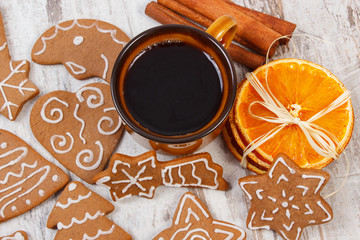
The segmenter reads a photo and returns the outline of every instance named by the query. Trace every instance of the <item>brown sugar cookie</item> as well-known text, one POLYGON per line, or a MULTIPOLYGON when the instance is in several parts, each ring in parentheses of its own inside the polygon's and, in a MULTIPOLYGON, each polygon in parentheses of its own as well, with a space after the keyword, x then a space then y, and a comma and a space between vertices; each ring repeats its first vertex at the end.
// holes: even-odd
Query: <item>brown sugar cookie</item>
POLYGON ((0 240, 28 240, 28 237, 26 232, 22 231, 18 231, 10 235, 2 237, 0 237, 0 240))
POLYGON ((222 167, 214 163, 209 153, 203 153, 195 154, 165 162, 161 162, 157 160, 155 151, 150 151, 138 156, 132 157, 117 153, 111 157, 108 169, 95 175, 94 180, 97 184, 104 185, 110 189, 112 199, 115 201, 135 195, 149 198, 153 197, 155 189, 161 185, 176 187, 198 187, 219 190, 227 190, 228 186, 226 182, 222 177, 222 167))
POLYGON ((31 53, 33 61, 40 64, 50 65, 57 64, 63 64, 73 77, 79 80, 86 79, 92 77, 99 77, 110 83, 111 73, 113 66, 118 55, 129 39, 120 29, 113 25, 99 20, 91 19, 76 19, 63 22, 56 25, 44 32, 34 45, 31 53))
POLYGON ((29 76, 30 66, 29 62, 25 60, 19 61, 12 61, 10 56, 2 18, 0 13, 0 113, 6 117, 11 120, 15 120, 22 108, 25 103, 36 96, 39 92, 37 87, 28 79, 29 76))
POLYGON ((54 239, 56 240, 71 239, 75 240, 80 239, 127 240, 132 239, 130 235, 111 221, 105 216, 113 211, 114 207, 111 203, 94 192, 89 190, 81 183, 76 181, 72 181, 65 187, 48 218, 47 225, 48 228, 56 228, 58 231, 54 239))
POLYGON ((84 86, 74 93, 63 91, 56 91, 45 95, 39 98, 33 107, 30 117, 30 123, 33 134, 44 147, 48 151, 62 164, 68 169, 89 183, 93 183, 93 176, 98 172, 102 171, 118 142, 122 132, 123 128, 122 122, 115 108, 111 99, 110 86, 104 83, 93 83, 84 86))
POLYGON ((322 224, 330 221, 333 217, 331 208, 319 194, 329 179, 329 174, 320 170, 313 170, 303 169, 297 166, 293 161, 283 154, 281 154, 276 157, 274 162, 266 174, 254 176, 249 176, 239 179, 240 187, 251 201, 251 207, 248 214, 247 221, 248 228, 252 230, 265 229, 273 229, 285 239, 296 240, 300 238, 302 231, 306 226, 322 224))
POLYGON ((18 137, 7 131, 0 129, 0 223, 26 212, 44 201, 64 186, 69 180, 67 175, 58 167, 46 160, 27 144, 18 137))
POLYGON ((246 234, 244 230, 230 223, 225 222, 213 219, 206 207, 194 194, 189 192, 184 194, 178 205, 173 219, 173 223, 171 227, 163 231, 152 240, 179 240, 190 239, 207 239, 241 240, 246 239, 246 234))

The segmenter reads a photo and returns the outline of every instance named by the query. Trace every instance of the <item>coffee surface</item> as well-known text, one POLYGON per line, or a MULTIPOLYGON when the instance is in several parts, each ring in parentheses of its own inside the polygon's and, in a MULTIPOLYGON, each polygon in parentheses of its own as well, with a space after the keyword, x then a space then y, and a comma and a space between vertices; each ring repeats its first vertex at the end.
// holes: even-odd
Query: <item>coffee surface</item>
POLYGON ((205 126, 214 116, 218 110, 222 97, 222 81, 220 72, 217 65, 209 56, 201 50, 189 44, 182 42, 164 42, 152 46, 145 50, 136 57, 129 68, 125 78, 124 96, 127 107, 134 118, 139 124, 153 132, 163 135, 181 135, 193 132, 205 126))

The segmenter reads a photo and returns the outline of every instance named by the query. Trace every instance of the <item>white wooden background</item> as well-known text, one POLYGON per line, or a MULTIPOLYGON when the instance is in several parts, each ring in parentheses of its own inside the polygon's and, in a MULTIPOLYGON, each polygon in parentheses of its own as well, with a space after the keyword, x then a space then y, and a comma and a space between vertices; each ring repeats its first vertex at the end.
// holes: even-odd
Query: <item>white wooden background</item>
MULTIPOLYGON (((322 38, 324 42, 317 41, 301 47, 300 55, 306 59, 318 61, 337 75, 352 92, 352 99, 356 117, 358 117, 360 107, 360 0, 236 0, 239 4, 292 21, 298 25, 296 32, 322 38), (325 48, 322 43, 332 46, 325 48)), ((50 27, 59 22, 76 18, 92 18, 107 21, 121 28, 130 38, 145 30, 159 24, 144 14, 145 5, 151 0, 75 0, 0 0, 0 10, 2 14, 7 34, 9 48, 14 60, 26 59, 30 60, 32 46, 40 35, 50 27)), ((319 226, 309 227, 303 232, 302 239, 340 239, 353 240, 360 239, 360 164, 359 160, 360 143, 360 129, 356 118, 352 140, 345 151, 350 160, 350 174, 344 187, 334 196, 327 200, 334 210, 334 219, 329 223, 319 226)), ((216 140, 204 149, 212 154, 214 161, 223 166, 225 179, 231 184, 228 192, 190 189, 204 201, 215 219, 231 222, 245 229, 249 239, 282 239, 272 231, 249 231, 245 225, 249 202, 241 191, 237 184, 237 179, 251 173, 243 169, 227 149, 221 135, 216 140)), ((151 239, 162 230, 170 226, 175 209, 182 194, 190 190, 185 188, 181 189, 161 187, 156 190, 155 197, 151 200, 135 197, 116 203, 116 210, 107 216, 132 235, 134 240, 142 240, 151 239)), ((46 228, 47 217, 58 197, 58 193, 39 206, 20 216, 0 224, 0 235, 8 234, 20 228, 28 232, 31 240, 53 239, 57 231, 46 228)), ((38 86, 41 95, 57 90, 75 91, 85 84, 100 80, 95 78, 85 81, 75 80, 61 65, 53 66, 43 66, 31 62, 30 78, 38 86)), ((37 142, 30 130, 29 121, 30 109, 38 97, 26 104, 15 123, 0 115, 0 127, 10 131, 22 138, 47 159, 58 165, 57 161, 37 142)), ((126 132, 122 138, 116 151, 131 155, 141 154, 146 150, 133 141, 126 132)), ((338 161, 325 168, 332 176, 329 185, 340 184, 345 174, 345 161, 343 155, 338 161)), ((85 185, 110 200, 108 191, 99 186, 85 185)), ((238 72, 240 80, 248 69, 238 65, 238 72)), ((159 160, 167 160, 169 157, 159 155, 159 160)), ((69 173, 72 179, 79 180, 74 174, 69 173)))

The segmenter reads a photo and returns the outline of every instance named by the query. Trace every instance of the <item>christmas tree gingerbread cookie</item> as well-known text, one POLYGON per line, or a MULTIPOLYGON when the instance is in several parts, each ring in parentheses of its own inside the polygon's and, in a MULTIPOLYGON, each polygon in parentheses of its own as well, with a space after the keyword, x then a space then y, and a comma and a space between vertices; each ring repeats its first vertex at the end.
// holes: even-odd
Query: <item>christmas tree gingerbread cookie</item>
POLYGON ((93 77, 99 77, 110 83, 112 69, 116 59, 122 49, 129 40, 125 33, 115 26, 106 22, 93 19, 76 19, 63 22, 56 25, 44 32, 34 45, 32 51, 32 58, 34 62, 47 65, 58 64, 63 64, 66 68, 76 79, 81 80, 93 77))
POLYGON ((65 188, 61 194, 48 218, 47 225, 48 228, 55 228, 58 230, 54 240, 70 239, 75 240, 89 239, 108 240, 132 240, 131 236, 121 228, 104 216, 114 211, 114 207, 110 202, 88 189, 81 183, 76 181, 75 181, 71 181, 65 188))
POLYGON ((28 237, 26 232, 22 231, 18 231, 8 236, 0 237, 0 240, 28 240, 28 237))
POLYGON ((3 23, 2 18, 0 13, 0 113, 6 117, 11 120, 15 120, 21 110, 23 105, 28 101, 38 95, 39 92, 37 87, 32 83, 28 79, 30 69, 30 65, 28 61, 24 60, 20 61, 12 61, 10 56, 3 23))
POLYGON ((0 223, 26 212, 43 202, 60 189, 67 183, 69 179, 67 175, 59 168, 45 159, 41 156, 27 144, 18 137, 7 131, 0 129, 0 223))
POLYGON ((281 154, 276 157, 274 162, 267 173, 262 175, 244 177, 239 180, 240 187, 251 201, 251 207, 248 214, 247 221, 248 228, 252 230, 265 229, 267 230, 272 229, 279 233, 285 239, 297 240, 300 238, 302 231, 306 226, 322 224, 330 221, 333 217, 331 208, 319 194, 329 179, 329 174, 320 170, 313 170, 303 169, 297 166, 293 161, 283 154, 281 154))
POLYGON ((211 215, 203 203, 192 193, 189 192, 184 194, 177 207, 173 220, 173 225, 156 236, 153 240, 173 240, 202 239, 207 240, 214 239, 218 240, 222 239, 227 240, 241 240, 246 239, 246 234, 244 230, 230 223, 225 222, 213 219, 211 215))
POLYGON ((153 197, 155 189, 161 185, 176 187, 198 187, 219 190, 227 190, 228 186, 226 182, 222 177, 222 167, 214 163, 209 153, 202 153, 190 155, 165 162, 161 162, 157 160, 155 151, 150 151, 138 156, 132 157, 117 153, 111 157, 108 169, 94 176, 94 181, 98 184, 104 185, 110 189, 112 199, 115 201, 135 195, 149 198, 153 197))
POLYGON ((93 176, 99 172, 102 171, 111 155, 118 142, 123 130, 123 125, 121 119, 116 110, 111 99, 110 86, 104 83, 91 83, 81 88, 75 93, 64 91, 56 91, 40 97, 34 105, 31 112, 30 119, 30 124, 33 134, 44 147, 49 152, 63 165, 78 176, 89 183, 93 183, 93 176))

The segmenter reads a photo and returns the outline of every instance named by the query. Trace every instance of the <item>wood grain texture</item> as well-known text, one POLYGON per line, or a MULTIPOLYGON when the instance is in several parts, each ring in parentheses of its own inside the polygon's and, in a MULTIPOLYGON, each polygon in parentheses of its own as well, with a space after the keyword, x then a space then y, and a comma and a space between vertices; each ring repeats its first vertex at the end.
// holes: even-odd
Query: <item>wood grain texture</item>
MULTIPOLYGON (((232 0, 238 4, 280 17, 297 24, 296 33, 307 34, 311 39, 298 38, 294 40, 298 47, 297 56, 320 63, 337 75, 349 90, 351 90, 356 120, 352 139, 346 150, 350 163, 350 174, 346 183, 339 193, 327 200, 334 212, 334 219, 327 224, 306 228, 301 239, 321 240, 357 240, 360 235, 360 129, 359 125, 360 95, 360 2, 356 0, 345 0, 341 1, 331 0, 232 0), (312 41, 318 37, 322 40, 312 41)), ((197 195, 208 207, 214 218, 233 223, 245 229, 249 239, 267 240, 282 239, 272 231, 249 231, 245 225, 249 202, 236 183, 239 178, 252 173, 242 168, 226 147, 223 140, 220 136, 203 150, 211 153, 214 161, 224 167, 224 177, 230 184, 230 190, 225 192, 220 191, 161 187, 157 189, 157 193, 152 200, 136 197, 127 199, 115 204, 115 211, 108 217, 132 235, 134 240, 144 240, 151 239, 162 230, 170 226, 175 209, 182 194, 189 190, 197 195)), ((14 59, 30 59, 30 53, 33 45, 39 36, 50 27, 59 22, 76 18, 93 18, 106 21, 119 27, 131 38, 143 31, 159 24, 144 14, 144 10, 149 0, 108 0, 104 1, 94 0, 33 0, 27 1, 15 0, 13 1, 0 1, 0 10, 3 16, 10 52, 14 59)), ((10 234, 20 227, 29 233, 29 239, 53 239, 57 232, 46 228, 47 217, 60 194, 57 194, 39 206, 20 216, 0 224, 0 235, 10 234)), ((45 66, 31 62, 30 78, 38 87, 41 95, 56 90, 76 91, 82 86, 91 82, 99 82, 100 78, 83 81, 75 80, 61 65, 45 66)), ((0 116, 0 127, 10 131, 22 138, 43 156, 65 170, 73 180, 81 180, 61 166, 36 140, 30 131, 29 118, 31 108, 37 98, 24 105, 24 108, 15 122, 11 122, 0 116)), ((126 133, 121 140, 116 151, 124 154, 137 155, 147 151, 140 146, 126 133)), ((331 174, 330 186, 338 184, 343 180, 345 172, 345 161, 344 156, 324 169, 331 174)), ((102 187, 85 185, 111 201, 108 191, 102 187)), ((244 67, 236 66, 241 80, 248 70, 244 67)), ((159 155, 159 160, 167 160, 171 157, 159 155)), ((282 54, 288 50, 284 48, 278 51, 282 54)))

